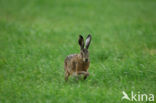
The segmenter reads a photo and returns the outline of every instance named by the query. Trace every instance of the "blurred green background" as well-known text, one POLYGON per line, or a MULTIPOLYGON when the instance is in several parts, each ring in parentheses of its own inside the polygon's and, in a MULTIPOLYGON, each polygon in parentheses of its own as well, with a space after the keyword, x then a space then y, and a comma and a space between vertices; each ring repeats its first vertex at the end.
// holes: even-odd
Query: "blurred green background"
POLYGON ((121 101, 122 91, 124 91, 130 95, 131 91, 149 94, 149 93, 156 94, 156 0, 0 0, 0 103, 119 103, 121 102, 126 103, 131 102, 126 100, 121 101), (87 34, 92 34, 92 41, 89 49, 91 65, 89 69, 90 75, 85 82, 82 80, 76 81, 74 77, 70 77, 67 83, 64 82, 64 60, 67 55, 74 53, 79 53, 80 49, 78 42, 78 35, 81 34, 86 38, 87 34))

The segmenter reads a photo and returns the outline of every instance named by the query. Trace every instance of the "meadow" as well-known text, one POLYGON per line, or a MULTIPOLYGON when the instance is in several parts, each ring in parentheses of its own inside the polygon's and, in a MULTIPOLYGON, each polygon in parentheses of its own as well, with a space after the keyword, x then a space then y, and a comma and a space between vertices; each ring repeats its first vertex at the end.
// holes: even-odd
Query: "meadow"
MULTIPOLYGON (((130 95, 131 91, 149 94, 149 93, 156 94, 156 10, 156 0, 77 0, 0 0, 0 103, 132 103, 132 101, 125 100, 121 100, 122 96, 123 96, 122 91, 124 91, 130 95), (81 34, 86 38, 88 34, 92 34, 92 40, 89 48, 91 64, 89 70, 90 76, 85 80, 77 80, 73 77, 69 77, 69 82, 64 82, 64 60, 67 55, 80 52, 80 48, 78 44, 78 36, 81 34)), ((140 103, 146 103, 144 101, 140 103)))

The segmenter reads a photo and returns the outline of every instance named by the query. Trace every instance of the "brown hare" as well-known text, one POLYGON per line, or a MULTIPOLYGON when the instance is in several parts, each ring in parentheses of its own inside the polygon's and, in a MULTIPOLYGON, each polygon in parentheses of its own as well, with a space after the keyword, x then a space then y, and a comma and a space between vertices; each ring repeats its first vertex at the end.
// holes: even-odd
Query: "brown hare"
POLYGON ((88 70, 90 62, 89 58, 89 54, 88 50, 91 40, 91 36, 90 33, 87 37, 86 41, 84 44, 84 40, 82 36, 80 35, 79 34, 79 38, 78 42, 80 46, 80 53, 78 54, 74 54, 67 56, 64 62, 65 76, 65 81, 67 81, 69 76, 72 75, 82 75, 80 74, 84 75, 84 81, 87 77, 88 76, 89 76, 88 70))

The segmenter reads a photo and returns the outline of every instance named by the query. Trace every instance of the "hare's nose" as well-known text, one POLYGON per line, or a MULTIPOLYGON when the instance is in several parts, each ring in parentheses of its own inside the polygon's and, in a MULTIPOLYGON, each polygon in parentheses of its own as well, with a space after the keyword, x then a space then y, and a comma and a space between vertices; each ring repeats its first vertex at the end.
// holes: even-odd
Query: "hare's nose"
POLYGON ((85 59, 85 62, 88 62, 88 59, 85 59))

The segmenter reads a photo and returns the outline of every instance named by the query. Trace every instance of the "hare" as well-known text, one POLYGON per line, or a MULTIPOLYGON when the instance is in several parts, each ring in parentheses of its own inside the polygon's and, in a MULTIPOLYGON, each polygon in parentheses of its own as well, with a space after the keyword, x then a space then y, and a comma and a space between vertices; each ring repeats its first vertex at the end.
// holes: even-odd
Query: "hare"
POLYGON ((78 54, 72 54, 66 57, 65 61, 64 62, 65 77, 65 81, 67 81, 69 76, 72 75, 82 75, 80 74, 84 75, 84 81, 89 75, 88 70, 90 62, 89 58, 89 54, 88 49, 91 42, 91 37, 90 33, 87 37, 86 41, 84 44, 84 40, 82 36, 80 35, 79 34, 79 38, 78 42, 80 46, 80 53, 78 54), (85 48, 84 46, 85 44, 85 48))

